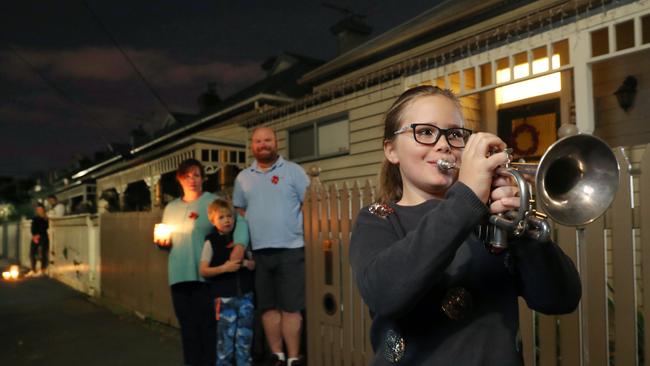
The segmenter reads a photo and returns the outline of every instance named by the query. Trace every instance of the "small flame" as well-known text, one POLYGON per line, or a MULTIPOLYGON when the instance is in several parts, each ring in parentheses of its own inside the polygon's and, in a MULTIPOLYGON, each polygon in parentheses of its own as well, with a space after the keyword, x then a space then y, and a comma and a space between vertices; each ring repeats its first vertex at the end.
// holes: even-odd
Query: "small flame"
POLYGON ((10 272, 12 279, 17 279, 19 274, 19 267, 16 265, 12 265, 10 268, 10 272))
POLYGON ((172 226, 166 224, 160 223, 156 224, 155 223, 154 232, 154 242, 165 241, 166 241, 170 240, 173 230, 172 226))
POLYGON ((16 265, 11 265, 9 271, 4 271, 2 274, 2 278, 5 280, 14 280, 18 279, 19 275, 19 267, 16 265))

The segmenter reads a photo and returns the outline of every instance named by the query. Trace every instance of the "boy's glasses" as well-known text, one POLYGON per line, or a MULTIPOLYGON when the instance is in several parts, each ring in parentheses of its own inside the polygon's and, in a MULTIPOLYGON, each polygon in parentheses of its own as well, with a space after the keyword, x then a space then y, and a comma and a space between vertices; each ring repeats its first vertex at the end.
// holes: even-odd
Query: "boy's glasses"
POLYGON ((472 130, 461 128, 455 128, 443 129, 431 124, 423 123, 415 123, 403 127, 393 133, 396 135, 402 133, 410 129, 412 129, 415 141, 421 144, 428 145, 434 145, 439 141, 440 136, 444 135, 449 145, 456 148, 463 148, 472 133, 472 130))

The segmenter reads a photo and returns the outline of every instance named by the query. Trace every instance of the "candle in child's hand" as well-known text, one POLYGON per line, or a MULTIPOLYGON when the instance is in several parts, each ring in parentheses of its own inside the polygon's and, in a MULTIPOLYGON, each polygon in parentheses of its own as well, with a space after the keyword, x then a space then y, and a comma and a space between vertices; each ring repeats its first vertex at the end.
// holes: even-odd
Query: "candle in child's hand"
POLYGON ((171 242, 172 227, 169 225, 161 223, 157 223, 154 228, 154 241, 157 245, 165 247, 170 246, 171 242))

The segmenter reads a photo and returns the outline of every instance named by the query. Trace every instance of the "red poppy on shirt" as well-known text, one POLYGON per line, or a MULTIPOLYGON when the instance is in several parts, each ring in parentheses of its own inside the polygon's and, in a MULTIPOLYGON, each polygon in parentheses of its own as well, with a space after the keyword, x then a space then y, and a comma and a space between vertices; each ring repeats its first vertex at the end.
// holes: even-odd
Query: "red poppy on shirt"
POLYGON ((194 211, 190 212, 189 216, 188 217, 193 220, 196 220, 199 216, 197 212, 192 212, 194 211))
POLYGON ((279 177, 276 175, 274 175, 271 180, 272 183, 274 184, 278 184, 279 181, 279 177))

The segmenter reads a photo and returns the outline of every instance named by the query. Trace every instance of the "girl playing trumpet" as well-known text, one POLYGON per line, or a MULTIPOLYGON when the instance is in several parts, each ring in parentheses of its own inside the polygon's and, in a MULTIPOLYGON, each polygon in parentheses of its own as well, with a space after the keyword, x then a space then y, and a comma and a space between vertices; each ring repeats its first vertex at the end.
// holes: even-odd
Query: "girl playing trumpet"
POLYGON ((521 365, 522 359, 518 339, 518 296, 522 296, 530 308, 546 314, 570 313, 577 307, 581 292, 579 276, 572 261, 553 242, 540 242, 525 238, 513 241, 507 254, 491 255, 475 234, 476 227, 491 215, 519 208, 518 190, 507 177, 495 177, 495 170, 508 160, 505 142, 490 133, 475 133, 463 128, 464 122, 459 102, 452 92, 429 86, 421 86, 405 91, 386 113, 384 139, 385 160, 380 179, 380 202, 364 208, 358 217, 352 234, 350 260, 357 285, 373 316, 371 339, 375 355, 372 365, 396 364, 413 365, 521 365))

